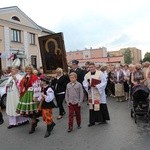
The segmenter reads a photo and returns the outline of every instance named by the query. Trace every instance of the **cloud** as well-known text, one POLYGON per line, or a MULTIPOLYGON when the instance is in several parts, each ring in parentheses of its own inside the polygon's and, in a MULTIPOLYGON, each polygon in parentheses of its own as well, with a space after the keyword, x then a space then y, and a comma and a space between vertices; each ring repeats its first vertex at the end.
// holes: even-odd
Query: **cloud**
POLYGON ((81 15, 80 17, 76 18, 67 18, 61 22, 56 26, 55 27, 55 31, 58 32, 62 31, 64 34, 64 36, 66 39, 67 50, 75 50, 76 48, 79 49, 83 49, 85 45, 95 45, 105 43, 107 42, 109 36, 110 38, 115 34, 119 32, 117 31, 122 29, 119 26, 118 28, 118 23, 112 22, 112 20, 108 18, 104 18, 103 16, 95 14, 89 13, 85 15, 81 15))
POLYGON ((149 19, 150 13, 150 0, 123 0, 125 1, 117 0, 112 0, 108 1, 100 0, 62 0, 64 1, 56 0, 43 0, 41 6, 41 1, 33 0, 1 0, 1 7, 6 7, 16 5, 38 24, 44 27, 56 32, 60 32, 60 31, 64 33, 65 43, 66 49, 67 51, 79 49, 83 49, 86 47, 100 47, 105 46, 109 50, 115 50, 124 47, 133 46, 142 49, 144 53, 150 49, 150 37, 149 39, 150 31, 150 23, 149 19), (32 7, 36 4, 36 7, 32 7))
POLYGON ((117 47, 123 44, 123 45, 128 44, 131 42, 131 37, 130 36, 126 34, 122 34, 122 35, 116 38, 110 43, 108 44, 114 47, 117 47))

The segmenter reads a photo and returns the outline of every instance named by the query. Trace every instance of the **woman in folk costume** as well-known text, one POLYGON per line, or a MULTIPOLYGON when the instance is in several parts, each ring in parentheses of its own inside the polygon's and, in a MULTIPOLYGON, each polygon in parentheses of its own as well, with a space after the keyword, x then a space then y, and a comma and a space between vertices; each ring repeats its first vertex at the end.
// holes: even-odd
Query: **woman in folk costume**
POLYGON ((118 99, 116 100, 121 102, 123 101, 122 98, 123 96, 124 98, 124 76, 123 71, 122 71, 120 66, 118 65, 117 64, 116 69, 114 73, 114 76, 113 81, 115 85, 115 97, 118 99))
POLYGON ((20 100, 17 107, 17 113, 18 113, 23 116, 29 116, 31 119, 31 131, 30 129, 29 134, 31 134, 35 132, 35 127, 36 127, 39 120, 37 119, 38 115, 38 111, 39 101, 41 98, 41 92, 40 81, 37 75, 33 74, 33 69, 31 65, 29 65, 25 67, 26 74, 22 79, 20 82, 19 86, 20 90, 20 100))
POLYGON ((8 129, 15 127, 19 125, 24 124, 29 122, 28 119, 28 118, 20 116, 20 115, 16 113, 16 109, 19 102, 20 95, 19 91, 18 86, 22 78, 22 77, 18 72, 18 68, 20 65, 20 60, 18 58, 13 62, 12 66, 13 65, 11 69, 11 75, 8 80, 6 84, 7 99, 6 102, 6 112, 9 117, 9 124, 8 129))
POLYGON ((83 83, 84 88, 88 91, 89 101, 89 127, 95 125, 96 122, 102 123, 106 123, 106 120, 110 120, 109 115, 109 113, 107 107, 106 100, 105 89, 107 84, 107 80, 104 74, 100 71, 96 70, 95 65, 94 63, 90 63, 89 67, 90 71, 85 75, 83 83))
POLYGON ((44 137, 46 138, 50 136, 51 132, 53 129, 55 125, 54 121, 53 123, 53 118, 52 109, 56 107, 53 101, 55 97, 54 96, 54 92, 50 86, 49 85, 49 81, 48 77, 43 77, 45 78, 41 78, 42 84, 42 100, 39 106, 39 110, 43 111, 42 112, 42 116, 43 120, 46 124, 47 125, 47 129, 44 137))

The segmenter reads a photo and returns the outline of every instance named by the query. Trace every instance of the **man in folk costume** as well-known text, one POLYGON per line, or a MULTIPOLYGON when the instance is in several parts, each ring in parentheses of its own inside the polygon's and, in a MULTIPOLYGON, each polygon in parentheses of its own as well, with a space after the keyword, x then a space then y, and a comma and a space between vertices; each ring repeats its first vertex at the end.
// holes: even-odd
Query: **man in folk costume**
POLYGON ((95 125, 96 122, 102 123, 106 123, 106 120, 110 120, 106 102, 105 87, 106 89, 107 80, 103 72, 96 70, 95 64, 94 63, 90 63, 89 67, 90 71, 86 74, 83 83, 83 85, 88 92, 89 96, 89 127, 95 125))
POLYGON ((17 107, 17 113, 18 113, 23 116, 26 116, 31 118, 31 131, 30 129, 29 134, 31 134, 35 132, 35 129, 39 120, 37 118, 39 115, 38 111, 39 101, 38 99, 41 97, 41 92, 40 81, 37 75, 33 74, 33 67, 30 65, 29 65, 25 67, 25 69, 26 75, 24 76, 20 82, 19 86, 20 92, 20 100, 17 107))
POLYGON ((19 73, 18 75, 18 68, 20 65, 20 61, 18 58, 13 62, 11 70, 11 75, 8 80, 6 84, 7 99, 6 102, 6 112, 9 117, 9 124, 8 129, 15 127, 19 125, 24 124, 29 122, 28 119, 28 118, 20 116, 20 115, 16 113, 16 109, 19 102, 20 95, 19 91, 18 86, 22 77, 19 73))
POLYGON ((53 116, 52 109, 56 107, 53 101, 55 97, 54 95, 54 91, 52 89, 49 85, 49 81, 48 77, 43 77, 42 79, 41 77, 42 85, 42 100, 39 106, 39 110, 43 111, 42 112, 42 116, 43 120, 46 124, 47 125, 47 129, 44 137, 46 138, 50 136, 51 132, 53 129, 55 125, 55 123, 53 121, 53 116))

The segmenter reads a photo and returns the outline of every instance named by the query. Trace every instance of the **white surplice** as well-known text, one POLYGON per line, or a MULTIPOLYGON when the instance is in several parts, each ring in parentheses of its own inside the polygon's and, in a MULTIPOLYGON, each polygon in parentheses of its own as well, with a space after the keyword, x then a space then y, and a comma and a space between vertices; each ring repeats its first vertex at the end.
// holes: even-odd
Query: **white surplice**
POLYGON ((20 115, 16 113, 16 109, 18 104, 20 95, 19 90, 17 86, 22 78, 22 76, 18 74, 15 75, 17 80, 15 82, 12 77, 12 75, 8 80, 6 85, 7 93, 6 107, 6 111, 7 115, 12 116, 18 116, 20 115))
MULTIPOLYGON (((100 96, 100 103, 105 104, 106 104, 106 97, 105 90, 107 83, 107 79, 104 73, 100 71, 96 70, 96 74, 99 74, 99 81, 100 79, 101 83, 97 85, 96 86, 99 92, 100 96)), ((88 78, 88 73, 87 73, 84 78, 83 85, 86 91, 88 92, 88 86, 89 82, 88 84, 89 80, 88 82, 89 76, 88 78)), ((92 101, 94 100, 94 92, 95 88, 91 87, 92 101)), ((91 78, 96 78, 94 76, 96 75, 91 75, 91 78)))

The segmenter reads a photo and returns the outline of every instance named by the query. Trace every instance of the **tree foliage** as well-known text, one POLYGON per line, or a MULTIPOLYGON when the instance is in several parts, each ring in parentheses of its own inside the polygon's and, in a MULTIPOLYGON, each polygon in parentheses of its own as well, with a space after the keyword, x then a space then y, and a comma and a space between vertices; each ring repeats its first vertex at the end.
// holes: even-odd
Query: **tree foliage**
POLYGON ((127 49, 125 49, 123 53, 124 55, 124 62, 127 64, 131 64, 132 62, 131 51, 128 47, 127 49))
POLYGON ((144 55, 143 62, 148 61, 150 62, 150 52, 148 52, 144 55))

